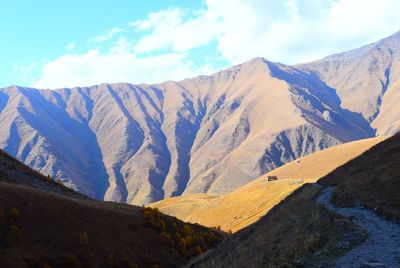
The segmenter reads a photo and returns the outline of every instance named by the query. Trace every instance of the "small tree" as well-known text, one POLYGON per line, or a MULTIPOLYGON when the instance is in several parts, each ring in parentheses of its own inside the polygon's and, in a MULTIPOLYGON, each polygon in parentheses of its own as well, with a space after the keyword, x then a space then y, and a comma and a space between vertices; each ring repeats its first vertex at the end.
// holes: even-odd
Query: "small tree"
POLYGON ((80 244, 85 247, 87 247, 89 243, 89 241, 88 234, 85 232, 81 234, 80 237, 80 244))
POLYGON ((180 252, 181 256, 186 257, 187 255, 187 250, 186 243, 185 239, 181 238, 179 241, 179 254, 180 252))
POLYGON ((189 225, 185 224, 183 230, 184 235, 186 236, 190 236, 192 234, 192 230, 189 225))
POLYGON ((20 215, 20 213, 18 209, 16 208, 12 208, 10 212, 10 215, 11 219, 15 221, 19 219, 20 215))
POLYGON ((195 255, 199 255, 203 252, 200 246, 196 246, 194 249, 194 253, 195 255))

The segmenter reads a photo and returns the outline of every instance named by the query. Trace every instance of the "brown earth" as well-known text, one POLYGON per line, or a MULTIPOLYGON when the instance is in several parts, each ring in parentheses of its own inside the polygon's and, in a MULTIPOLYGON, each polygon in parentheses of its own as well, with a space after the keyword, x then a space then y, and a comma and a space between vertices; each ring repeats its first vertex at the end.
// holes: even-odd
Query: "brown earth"
POLYGON ((95 201, 78 194, 22 165, 0 151, 0 267, 176 267, 180 266, 193 256, 198 254, 215 245, 224 237, 223 233, 203 227, 199 225, 187 224, 175 218, 164 215, 156 210, 148 208, 142 208, 125 204, 95 201))

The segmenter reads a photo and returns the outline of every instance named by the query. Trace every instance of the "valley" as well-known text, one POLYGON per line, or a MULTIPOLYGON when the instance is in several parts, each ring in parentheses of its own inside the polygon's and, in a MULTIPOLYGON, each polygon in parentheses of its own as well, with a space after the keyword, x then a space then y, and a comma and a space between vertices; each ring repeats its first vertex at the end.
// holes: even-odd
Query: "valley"
POLYGON ((91 1, 4 1, 1 6, 0 79, 0 268, 326 268, 400 268, 400 30, 400 1, 323 0, 301 0, 91 1))
POLYGON ((399 56, 400 39, 398 32, 392 36, 358 49, 327 57, 319 61, 300 65, 290 66, 258 58, 208 76, 200 76, 176 82, 172 81, 153 85, 141 84, 103 84, 91 87, 65 88, 53 90, 27 88, 15 86, 0 89, 0 148, 42 173, 61 180, 65 185, 93 198, 142 205, 170 197, 192 194, 222 195, 232 192, 262 175, 298 158, 340 144, 381 135, 391 135, 398 131, 400 120, 397 113, 399 56))

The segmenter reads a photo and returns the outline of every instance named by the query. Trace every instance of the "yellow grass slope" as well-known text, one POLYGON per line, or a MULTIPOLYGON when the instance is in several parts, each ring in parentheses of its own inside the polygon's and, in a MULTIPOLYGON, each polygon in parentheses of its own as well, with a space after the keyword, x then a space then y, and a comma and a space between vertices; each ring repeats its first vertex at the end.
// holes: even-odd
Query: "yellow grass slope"
POLYGON ((343 164, 359 155, 374 145, 386 139, 382 137, 377 137, 344 144, 329 148, 325 150, 314 153, 289 163, 264 175, 231 193, 220 196, 216 195, 196 194, 170 198, 151 204, 150 206, 159 208, 161 212, 178 217, 180 219, 194 223, 198 223, 207 226, 220 226, 222 230, 235 232, 255 222, 288 195, 305 183, 316 182, 317 180, 343 164), (278 176, 278 181, 267 182, 268 175, 274 175, 278 176))

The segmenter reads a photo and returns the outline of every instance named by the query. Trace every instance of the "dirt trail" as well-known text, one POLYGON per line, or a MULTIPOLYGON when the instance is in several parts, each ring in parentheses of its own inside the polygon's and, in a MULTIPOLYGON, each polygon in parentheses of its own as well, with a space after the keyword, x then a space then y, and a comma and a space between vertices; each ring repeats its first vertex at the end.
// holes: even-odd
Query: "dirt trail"
POLYGON ((355 223, 367 231, 368 235, 368 238, 366 242, 350 251, 344 256, 337 260, 335 266, 338 267, 400 267, 400 225, 378 216, 372 211, 361 207, 339 208, 334 206, 330 201, 332 195, 333 187, 327 187, 320 195, 317 199, 318 203, 325 206, 326 208, 347 218, 353 217, 355 223))

